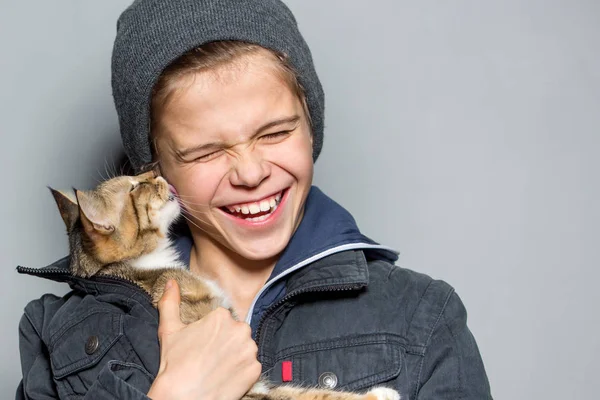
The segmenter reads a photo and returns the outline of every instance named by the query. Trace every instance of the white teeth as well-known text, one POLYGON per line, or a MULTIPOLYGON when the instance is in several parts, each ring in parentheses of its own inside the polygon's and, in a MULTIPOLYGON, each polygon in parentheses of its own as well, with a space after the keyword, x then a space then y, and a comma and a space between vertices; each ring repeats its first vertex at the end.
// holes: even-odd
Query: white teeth
MULTIPOLYGON (((270 211, 270 213, 274 212, 280 202, 282 193, 280 193, 271 198, 267 200, 263 200, 259 202, 240 205, 226 206, 227 210, 231 213, 241 213, 246 215, 251 214, 257 214, 257 213, 270 211)), ((255 220, 255 218, 263 218, 262 217, 257 217, 245 218, 248 220, 255 220)))
POLYGON ((260 211, 262 211, 262 212, 270 210, 271 206, 269 201, 268 200, 264 200, 260 202, 260 211))
POLYGON ((252 222, 262 221, 268 218, 269 216, 269 214, 266 214, 258 217, 254 217, 246 218, 247 221, 254 221, 252 222))

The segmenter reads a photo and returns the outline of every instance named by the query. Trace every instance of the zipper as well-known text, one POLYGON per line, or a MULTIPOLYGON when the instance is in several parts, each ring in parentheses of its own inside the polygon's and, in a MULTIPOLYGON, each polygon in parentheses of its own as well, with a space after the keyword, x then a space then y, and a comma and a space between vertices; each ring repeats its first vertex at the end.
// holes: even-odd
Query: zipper
POLYGON ((60 268, 33 268, 18 266, 16 270, 20 273, 31 275, 72 275, 70 271, 60 268))
POLYGON ((17 271, 21 273, 38 276, 51 276, 53 275, 58 276, 73 277, 79 279, 84 279, 91 282, 108 283, 115 283, 122 284, 129 288, 137 291, 143 294, 146 299, 152 304, 152 297, 143 287, 131 280, 117 276, 107 275, 100 275, 87 278, 82 278, 72 274, 69 270, 58 268, 40 268, 40 269, 18 266, 17 271))
POLYGON ((306 288, 297 290, 286 295, 281 299, 269 307, 263 314, 256 331, 257 344, 260 350, 259 353, 259 358, 262 357, 262 352, 261 345, 263 342, 263 329, 266 319, 277 309, 294 297, 307 293, 329 292, 350 291, 358 290, 366 286, 362 283, 355 283, 355 284, 327 286, 316 288, 306 288))

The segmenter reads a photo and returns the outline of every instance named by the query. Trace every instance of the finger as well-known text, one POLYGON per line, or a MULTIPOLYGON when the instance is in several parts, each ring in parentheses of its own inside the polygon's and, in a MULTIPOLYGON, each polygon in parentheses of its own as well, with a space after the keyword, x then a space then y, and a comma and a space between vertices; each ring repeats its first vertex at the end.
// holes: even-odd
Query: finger
POLYGON ((185 325, 181 322, 180 315, 180 293, 178 283, 172 279, 166 283, 165 290, 157 306, 159 313, 159 326, 158 331, 159 337, 165 334, 168 334, 181 329, 185 325))

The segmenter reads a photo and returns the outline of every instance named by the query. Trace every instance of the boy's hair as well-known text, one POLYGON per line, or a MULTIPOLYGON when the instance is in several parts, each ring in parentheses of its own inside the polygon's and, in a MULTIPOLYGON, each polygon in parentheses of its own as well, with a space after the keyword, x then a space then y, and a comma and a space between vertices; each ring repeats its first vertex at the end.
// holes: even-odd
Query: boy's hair
POLYGON ((151 106, 151 121, 150 136, 152 144, 153 157, 157 154, 155 142, 161 113, 168 105, 174 94, 183 89, 187 88, 188 79, 198 72, 210 71, 229 64, 234 64, 246 57, 262 52, 272 58, 275 71, 282 80, 297 97, 300 101, 312 132, 312 124, 308 108, 304 89, 298 80, 297 74, 285 55, 278 53, 255 44, 238 41, 218 41, 208 43, 188 51, 169 65, 160 76, 152 91, 151 106))

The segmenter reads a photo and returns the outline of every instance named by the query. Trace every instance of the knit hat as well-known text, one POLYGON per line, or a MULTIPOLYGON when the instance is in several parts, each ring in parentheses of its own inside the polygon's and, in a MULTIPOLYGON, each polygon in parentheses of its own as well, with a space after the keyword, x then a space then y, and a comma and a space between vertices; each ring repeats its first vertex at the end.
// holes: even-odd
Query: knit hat
POLYGON ((304 89, 313 128, 313 160, 317 159, 322 147, 324 122, 324 94, 313 64, 311 53, 299 30, 294 16, 284 3, 279 0, 136 0, 121 15, 117 23, 117 30, 112 59, 112 86, 115 105, 118 114, 123 145, 133 167, 138 170, 145 164, 151 162, 150 131, 150 104, 153 87, 164 69, 184 53, 205 43, 222 40, 237 40, 252 43, 285 54, 298 75, 298 80, 304 89))

